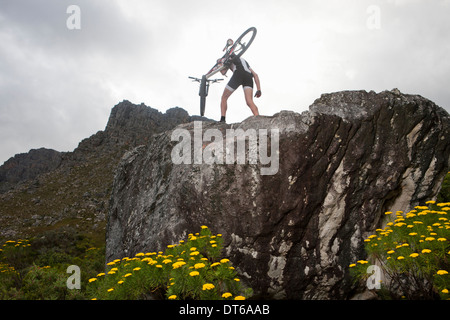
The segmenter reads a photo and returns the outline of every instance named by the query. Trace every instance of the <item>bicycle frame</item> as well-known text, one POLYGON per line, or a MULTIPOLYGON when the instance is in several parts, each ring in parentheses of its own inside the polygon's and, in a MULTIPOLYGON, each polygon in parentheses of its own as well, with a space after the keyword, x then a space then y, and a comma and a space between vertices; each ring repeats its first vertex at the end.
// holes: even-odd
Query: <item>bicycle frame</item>
POLYGON ((231 39, 228 39, 225 48, 222 50, 227 52, 221 57, 223 58, 218 59, 215 65, 211 68, 207 74, 203 75, 201 79, 200 78, 188 77, 191 79, 200 83, 200 88, 199 92, 200 100, 200 112, 201 116, 204 116, 206 100, 208 94, 209 88, 210 83, 215 83, 224 79, 209 79, 214 75, 219 72, 225 69, 229 68, 229 57, 233 54, 239 57, 246 51, 254 39, 256 35, 256 28, 252 27, 244 32, 235 42, 231 39), (249 42, 241 42, 249 32, 252 38, 245 40, 249 42))

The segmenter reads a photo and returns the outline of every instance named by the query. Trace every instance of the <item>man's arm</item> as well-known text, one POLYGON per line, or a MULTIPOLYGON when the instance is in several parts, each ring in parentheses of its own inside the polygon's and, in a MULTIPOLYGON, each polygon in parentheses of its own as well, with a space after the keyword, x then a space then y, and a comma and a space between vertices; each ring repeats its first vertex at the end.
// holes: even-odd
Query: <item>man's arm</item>
POLYGON ((260 80, 258 75, 254 70, 250 68, 251 73, 252 73, 257 87, 257 91, 255 96, 259 98, 261 95, 261 91, 260 80))

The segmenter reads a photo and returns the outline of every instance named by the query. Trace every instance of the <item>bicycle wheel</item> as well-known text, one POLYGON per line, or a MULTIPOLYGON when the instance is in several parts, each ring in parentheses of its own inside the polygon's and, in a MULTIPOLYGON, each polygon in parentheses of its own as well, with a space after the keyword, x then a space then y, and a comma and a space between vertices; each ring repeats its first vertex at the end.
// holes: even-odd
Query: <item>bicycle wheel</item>
POLYGON ((200 115, 203 116, 204 116, 206 103, 207 89, 207 82, 206 75, 203 75, 200 84, 200 89, 199 93, 200 97, 200 115))
POLYGON ((231 48, 229 52, 233 52, 237 57, 243 56, 242 55, 249 47, 255 38, 256 36, 257 31, 255 27, 250 27, 252 28, 247 29, 235 42, 233 46, 231 48))

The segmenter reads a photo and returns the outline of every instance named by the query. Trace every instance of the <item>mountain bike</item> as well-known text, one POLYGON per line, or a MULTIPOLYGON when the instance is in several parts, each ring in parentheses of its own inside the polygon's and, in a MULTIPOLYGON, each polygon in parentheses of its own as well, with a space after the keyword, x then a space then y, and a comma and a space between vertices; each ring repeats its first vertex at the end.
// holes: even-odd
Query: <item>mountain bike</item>
POLYGON ((200 78, 190 77, 189 78, 200 83, 200 88, 199 92, 200 100, 200 112, 201 116, 204 116, 205 109, 206 103, 206 96, 208 95, 209 87, 210 83, 214 83, 224 80, 222 79, 214 79, 210 80, 211 77, 217 73, 227 68, 231 65, 231 59, 241 57, 244 53, 249 47, 255 38, 257 31, 255 27, 252 27, 248 29, 235 41, 228 39, 225 48, 222 50, 226 52, 207 73, 200 78))

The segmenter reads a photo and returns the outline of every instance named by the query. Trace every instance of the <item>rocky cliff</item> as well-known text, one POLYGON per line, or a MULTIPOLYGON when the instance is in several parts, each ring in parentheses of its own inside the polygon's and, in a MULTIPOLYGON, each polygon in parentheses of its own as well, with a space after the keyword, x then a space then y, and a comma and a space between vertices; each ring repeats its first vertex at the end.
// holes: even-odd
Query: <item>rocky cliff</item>
POLYGON ((19 182, 36 178, 39 175, 56 169, 60 165, 62 156, 60 152, 51 149, 42 148, 38 149, 33 149, 26 153, 18 154, 6 161, 0 168, 0 192, 8 190, 19 182))
POLYGON ((284 111, 269 117, 251 117, 241 123, 229 125, 212 122, 192 122, 150 137, 146 143, 126 153, 120 162, 115 175, 107 220, 106 261, 144 251, 161 250, 169 244, 177 242, 206 224, 212 231, 224 235, 225 255, 232 260, 243 281, 253 288, 257 297, 299 299, 347 299, 355 292, 347 271, 349 263, 364 256, 363 239, 383 224, 383 213, 387 211, 404 210, 435 197, 449 165, 450 145, 450 118, 447 112, 421 96, 401 94, 398 90, 381 92, 349 91, 322 95, 302 114, 284 111))

